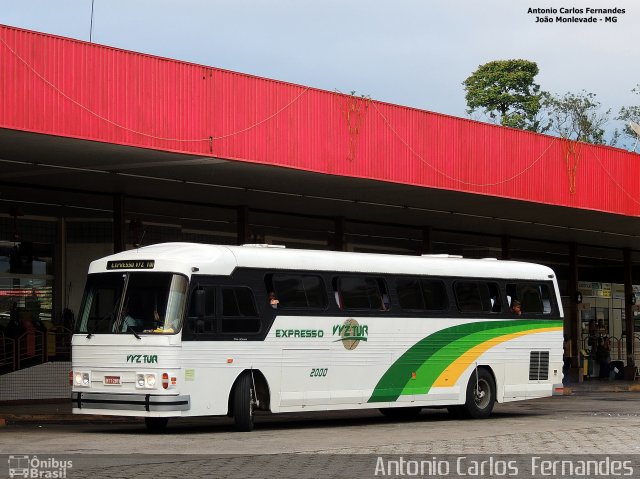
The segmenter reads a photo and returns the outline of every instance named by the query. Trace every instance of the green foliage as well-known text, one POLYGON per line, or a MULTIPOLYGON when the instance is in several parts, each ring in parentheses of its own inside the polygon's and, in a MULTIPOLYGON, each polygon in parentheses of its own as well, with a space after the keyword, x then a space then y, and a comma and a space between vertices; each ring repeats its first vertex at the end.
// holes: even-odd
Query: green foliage
POLYGON ((519 60, 497 60, 479 66, 463 83, 466 93, 466 97, 469 115, 480 110, 492 120, 504 126, 533 131, 544 132, 549 128, 543 124, 539 117, 541 102, 540 86, 534 82, 535 77, 539 71, 537 64, 531 61, 518 59, 519 60))
POLYGON ((601 113, 600 108, 600 102, 596 100, 596 95, 584 90, 576 94, 568 92, 561 96, 554 95, 550 93, 543 93, 543 106, 550 121, 551 130, 563 138, 595 144, 605 144, 605 126, 609 120, 611 109, 601 113))
MULTIPOLYGON (((616 119, 624 122, 625 126, 621 134, 628 139, 632 140, 634 143, 638 140, 638 136, 629 126, 629 122, 634 122, 640 125, 640 105, 633 106, 626 106, 621 108, 616 119)), ((640 95, 640 83, 635 88, 631 90, 634 94, 640 95)))

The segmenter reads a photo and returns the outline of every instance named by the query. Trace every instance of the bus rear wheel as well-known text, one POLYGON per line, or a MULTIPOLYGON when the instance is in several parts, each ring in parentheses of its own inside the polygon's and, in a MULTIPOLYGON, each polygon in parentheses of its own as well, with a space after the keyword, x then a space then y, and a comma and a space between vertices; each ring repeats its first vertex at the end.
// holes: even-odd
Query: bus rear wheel
POLYGON ((145 417, 145 423, 147 431, 154 434, 161 433, 165 431, 168 423, 168 418, 162 417, 145 417))
POLYGON ((419 415, 423 407, 396 407, 394 408, 380 408, 379 410, 384 416, 395 419, 410 419, 415 417, 419 415))
POLYGON ((482 419, 487 418, 491 415, 496 399, 496 389, 495 382, 491 373, 487 369, 480 368, 472 372, 467 386, 466 397, 466 401, 461 410, 467 418, 482 419))
POLYGON ((240 432, 249 432, 253 430, 254 426, 254 420, 255 392, 253 388, 253 382, 250 374, 244 373, 239 377, 234 389, 233 408, 233 414, 235 425, 235 429, 240 432))

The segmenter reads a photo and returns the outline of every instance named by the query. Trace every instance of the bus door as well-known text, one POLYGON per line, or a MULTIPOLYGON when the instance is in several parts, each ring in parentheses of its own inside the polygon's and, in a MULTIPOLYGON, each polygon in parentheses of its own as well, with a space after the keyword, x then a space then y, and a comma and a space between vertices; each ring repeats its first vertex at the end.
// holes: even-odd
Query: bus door
POLYGON ((228 278, 206 277, 196 278, 182 335, 184 356, 189 359, 184 366, 193 370, 193 375, 197 378, 208 378, 208 382, 220 385, 226 384, 230 387, 240 370, 258 368, 268 362, 268 355, 263 355, 260 341, 252 340, 260 334, 261 320, 251 288, 240 285, 228 284, 228 278), (220 364, 229 365, 221 368, 220 364), (190 363, 198 364, 199 368, 190 363))

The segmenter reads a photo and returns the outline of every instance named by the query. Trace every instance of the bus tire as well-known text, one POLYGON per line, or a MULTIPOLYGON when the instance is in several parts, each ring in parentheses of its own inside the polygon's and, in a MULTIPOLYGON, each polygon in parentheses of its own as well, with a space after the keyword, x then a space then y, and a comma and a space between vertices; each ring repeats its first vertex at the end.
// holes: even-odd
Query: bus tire
POLYGON ((243 373, 238 379, 234 388, 233 409, 233 414, 235 425, 235 429, 240 432, 249 432, 253 430, 254 424, 254 395, 252 379, 250 373, 243 373))
POLYGON ((386 417, 397 419, 410 419, 415 417, 419 415, 422 410, 422 407, 395 407, 391 408, 379 408, 380 413, 386 417))
POLYGON ((473 371, 468 383, 466 393, 466 401, 462 408, 465 416, 474 419, 484 419, 490 416, 494 406, 496 398, 496 389, 495 382, 491 373, 487 370, 483 368, 479 368, 473 371))
POLYGON ((146 417, 145 422, 146 428, 148 433, 156 434, 164 432, 166 429, 169 419, 165 417, 146 417))

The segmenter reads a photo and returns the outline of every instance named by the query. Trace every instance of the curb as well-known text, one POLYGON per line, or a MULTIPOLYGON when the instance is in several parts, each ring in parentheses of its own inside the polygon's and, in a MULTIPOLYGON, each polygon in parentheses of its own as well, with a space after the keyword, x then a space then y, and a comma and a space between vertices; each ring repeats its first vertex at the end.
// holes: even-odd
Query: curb
POLYGON ((588 393, 609 393, 632 392, 640 392, 640 384, 636 383, 637 384, 630 384, 620 385, 612 384, 592 386, 586 385, 574 387, 565 385, 563 393, 565 395, 578 395, 588 393))
POLYGON ((61 414, 57 415, 39 414, 5 414, 0 417, 0 428, 7 425, 24 424, 117 424, 141 424, 144 422, 141 418, 121 416, 105 416, 83 415, 61 414))

